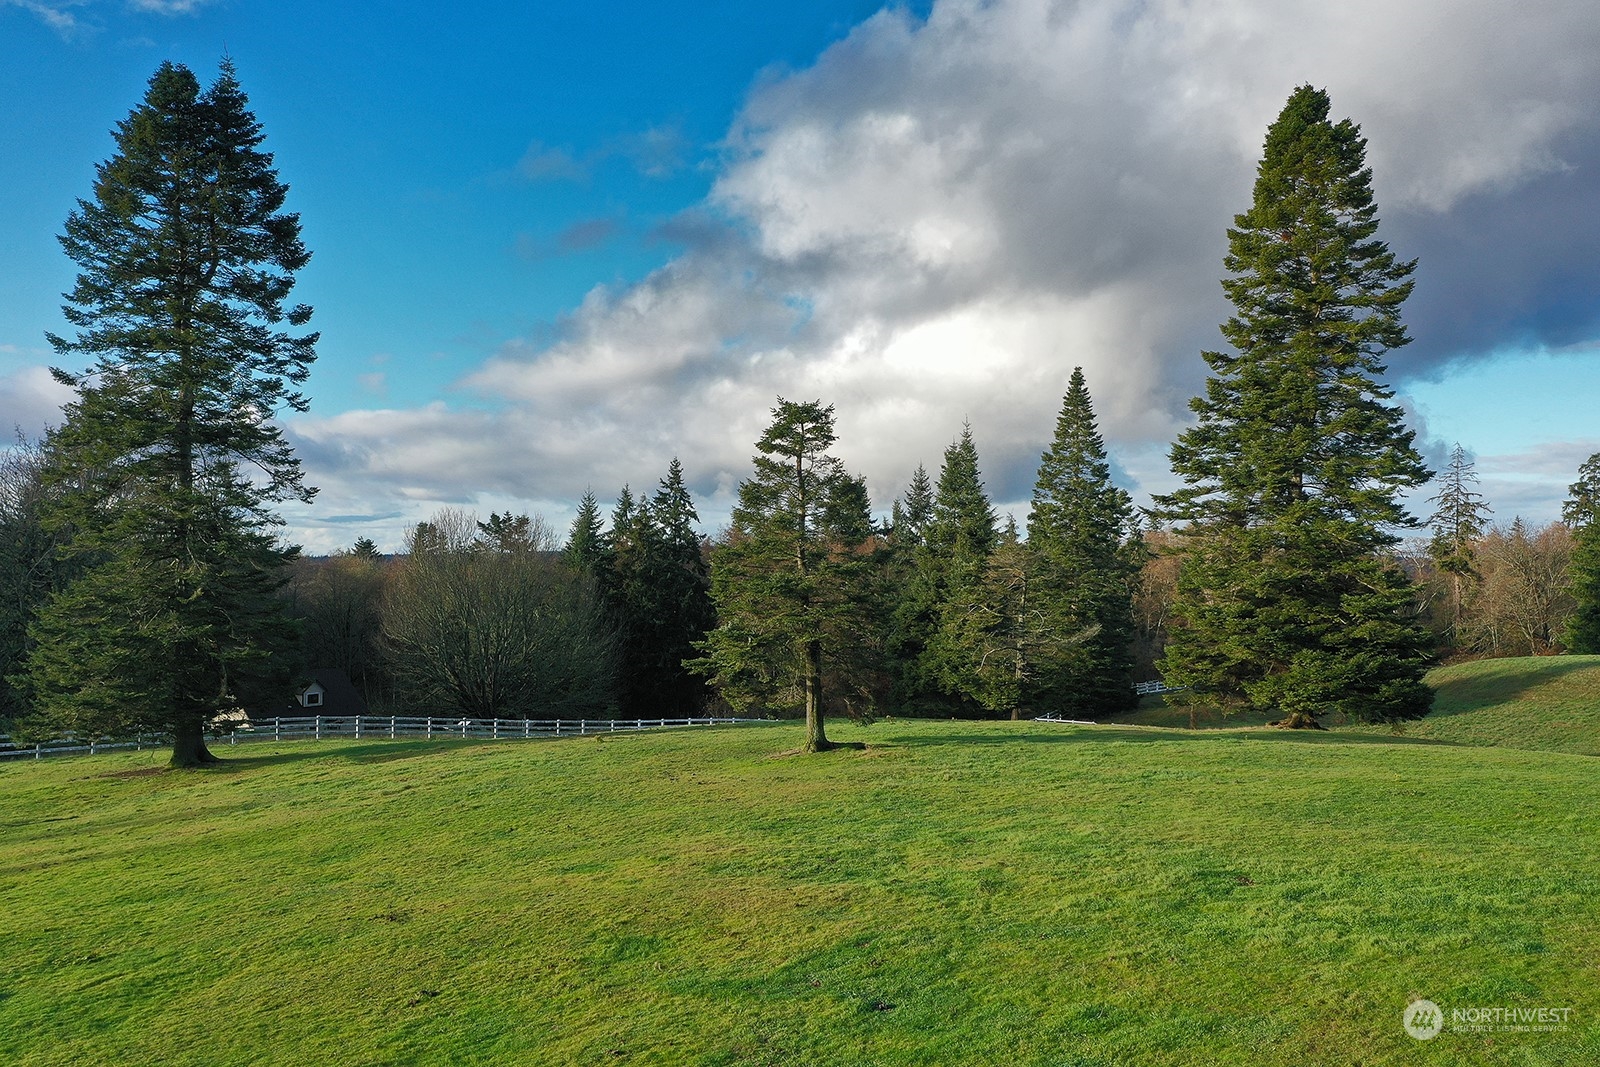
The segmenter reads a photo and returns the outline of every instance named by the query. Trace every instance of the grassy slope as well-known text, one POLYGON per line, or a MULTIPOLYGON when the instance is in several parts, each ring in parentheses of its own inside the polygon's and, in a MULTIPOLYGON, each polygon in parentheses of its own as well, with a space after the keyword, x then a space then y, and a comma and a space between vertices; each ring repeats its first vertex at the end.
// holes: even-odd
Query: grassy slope
MULTIPOLYGON (((1600 756, 1600 656, 1563 656, 1481 660, 1435 669, 1426 678, 1436 691, 1435 707, 1426 719, 1401 725, 1404 736, 1472 745, 1548 750, 1600 756)), ((1140 708, 1115 720, 1124 724, 1189 728, 1189 708, 1146 697, 1140 708)), ((1200 710, 1194 724, 1203 729, 1251 727, 1263 725, 1269 716, 1246 712, 1226 717, 1200 710)), ((1348 726, 1338 729, 1365 734, 1394 732, 1391 727, 1348 726)))
POLYGON ((867 751, 773 759, 800 739, 794 726, 498 744, 259 742, 219 771, 115 776, 154 766, 148 752, 0 767, 0 901, 6 940, 0 963, 0 1064, 1051 1064, 1555 1064, 1600 1061, 1600 833, 1596 763, 1581 756, 1426 744, 1382 737, 972 723, 892 722, 837 734, 870 742, 867 751), (1445 1003, 1574 1007, 1567 1034, 1445 1034, 1425 1045, 1403 1035, 1399 1013, 1415 995, 1445 1003))
POLYGON ((1430 673, 1427 680, 1436 690, 1435 708, 1426 719, 1405 725, 1406 735, 1474 745, 1488 745, 1600 755, 1600 656, 1564 656, 1481 660, 1440 668, 1430 673))

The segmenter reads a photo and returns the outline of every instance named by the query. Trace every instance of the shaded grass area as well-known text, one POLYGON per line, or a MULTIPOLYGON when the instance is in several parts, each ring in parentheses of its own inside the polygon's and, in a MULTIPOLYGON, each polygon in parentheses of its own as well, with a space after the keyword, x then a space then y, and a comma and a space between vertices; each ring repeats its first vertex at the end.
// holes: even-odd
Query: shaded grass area
POLYGON ((1406 735, 1467 744, 1600 755, 1600 656, 1562 656, 1478 660, 1439 668, 1429 673, 1428 681, 1436 690, 1435 708, 1425 719, 1404 725, 1406 735))
POLYGON ((542 742, 256 742, 216 771, 152 773, 162 755, 120 754, 0 768, 0 900, 7 942, 0 970, 0 1064, 1214 1064, 1561 1064, 1600 1061, 1600 830, 1595 762, 1578 756, 1410 743, 1385 737, 911 721, 835 731, 867 749, 790 758, 801 731, 788 725, 542 742), (1417 995, 1445 1004, 1572 1007, 1566 1033, 1454 1033, 1421 1044, 1403 1034, 1400 1012, 1417 995))
MULTIPOLYGON (((1333 731, 1342 737, 1386 735, 1478 746, 1491 746, 1600 755, 1600 655, 1490 659, 1455 664, 1430 671, 1426 680, 1436 693, 1434 708, 1425 719, 1394 725, 1333 724, 1333 731)), ((1179 694, 1144 698, 1137 709, 1109 720, 1117 724, 1205 730, 1262 728, 1274 715, 1248 710, 1225 715, 1210 709, 1188 707, 1179 694)))

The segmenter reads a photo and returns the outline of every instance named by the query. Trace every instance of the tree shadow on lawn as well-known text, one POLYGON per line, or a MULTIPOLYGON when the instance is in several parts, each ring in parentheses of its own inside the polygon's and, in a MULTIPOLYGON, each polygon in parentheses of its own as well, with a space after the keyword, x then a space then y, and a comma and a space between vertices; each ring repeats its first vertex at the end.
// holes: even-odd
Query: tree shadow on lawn
MULTIPOLYGON (((335 748, 326 747, 323 742, 284 742, 298 746, 305 743, 306 748, 258 755, 233 755, 239 748, 232 746, 215 746, 212 750, 222 762, 201 769, 211 773, 236 773, 271 766, 288 765, 315 759, 338 759, 359 763, 381 763, 417 757, 446 750, 495 743, 471 740, 433 739, 371 741, 342 738, 348 744, 340 744, 335 748)), ((260 745, 272 743, 256 741, 247 744, 260 745)))
POLYGON ((1440 719, 1478 712, 1520 699, 1533 689, 1581 671, 1594 671, 1596 675, 1596 688, 1600 690, 1600 656, 1563 657, 1541 657, 1531 668, 1526 658, 1508 659, 1503 664, 1463 678, 1447 680, 1436 688, 1436 709, 1429 714, 1428 719, 1440 719), (1449 706, 1439 706, 1441 701, 1450 701, 1449 706))
POLYGON ((1188 730, 1177 728, 1112 725, 1073 727, 1065 730, 1002 734, 973 731, 941 735, 914 734, 897 736, 889 743, 908 746, 1035 744, 1091 744, 1113 742, 1151 743, 1156 742, 1235 742, 1256 741, 1313 744, 1408 745, 1464 747, 1455 742, 1395 735, 1331 731, 1249 728, 1188 730))

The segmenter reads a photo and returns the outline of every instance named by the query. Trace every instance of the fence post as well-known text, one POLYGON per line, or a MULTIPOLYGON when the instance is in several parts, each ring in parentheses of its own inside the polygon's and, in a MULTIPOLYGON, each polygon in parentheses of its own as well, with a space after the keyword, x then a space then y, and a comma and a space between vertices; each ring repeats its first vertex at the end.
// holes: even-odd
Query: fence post
POLYGON ((390 738, 393 739, 396 737, 396 716, 390 716, 390 738))
POLYGON ((355 719, 355 737, 360 740, 362 736, 362 717, 358 714, 355 719))
POLYGON ((322 716, 318 715, 315 718, 315 739, 321 740, 322 736, 322 716))
POLYGON ((425 719, 426 729, 426 735, 427 739, 431 740, 432 732, 432 723, 433 721, 431 715, 425 719))

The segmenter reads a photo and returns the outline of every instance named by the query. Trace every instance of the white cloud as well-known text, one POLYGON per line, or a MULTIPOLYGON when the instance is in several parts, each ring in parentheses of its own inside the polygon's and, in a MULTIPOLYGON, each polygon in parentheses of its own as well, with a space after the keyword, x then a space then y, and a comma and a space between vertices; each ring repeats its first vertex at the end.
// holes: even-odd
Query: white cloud
POLYGON ((73 390, 55 381, 46 366, 24 367, 10 374, 0 375, 0 433, 7 444, 15 430, 30 438, 37 438, 48 428, 59 424, 61 420, 61 407, 75 396, 73 390))
MULTIPOLYGON (((592 291, 552 345, 512 342, 462 384, 499 408, 372 412, 296 420, 296 433, 333 480, 420 507, 472 495, 471 488, 529 500, 572 500, 589 485, 604 497, 625 482, 648 486, 676 453, 699 489, 726 504, 775 397, 822 398, 839 406, 840 452, 887 503, 919 461, 935 468, 943 447, 970 418, 997 499, 1023 500, 1072 366, 1084 365, 1111 448, 1147 489, 1164 476, 1151 459, 1183 420, 1225 309, 1217 284, 1227 224, 1246 205, 1264 130, 1296 84, 1327 86, 1336 112, 1363 124, 1388 232, 1442 248, 1487 220, 1507 233, 1552 180, 1595 182, 1575 161, 1600 157, 1592 100, 1600 98, 1600 8, 1581 2, 1537 2, 1510 13, 1498 0, 1240 0, 1200 4, 1184 0, 942 0, 923 23, 896 9, 877 14, 803 70, 760 84, 728 136, 724 161, 688 252, 635 287, 592 291)), ((1445 285, 1419 297, 1418 345, 1394 355, 1400 374, 1456 354, 1440 346, 1455 321, 1511 330, 1525 311, 1501 261, 1463 255, 1435 268, 1445 285)), ((1588 270, 1593 248, 1580 224, 1528 234, 1523 254, 1541 270, 1588 270)), ((536 144, 522 166, 528 176, 573 177, 588 163, 536 144)))
POLYGON ((70 39, 78 33, 81 26, 73 10, 83 7, 89 0, 54 0, 50 3, 45 0, 0 0, 0 6, 13 6, 29 12, 64 38, 70 39))
POLYGON ((190 14, 207 5, 211 0, 128 0, 129 6, 132 10, 169 16, 190 14))

